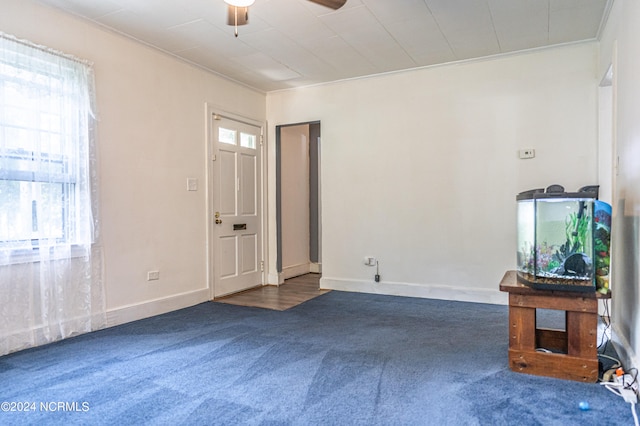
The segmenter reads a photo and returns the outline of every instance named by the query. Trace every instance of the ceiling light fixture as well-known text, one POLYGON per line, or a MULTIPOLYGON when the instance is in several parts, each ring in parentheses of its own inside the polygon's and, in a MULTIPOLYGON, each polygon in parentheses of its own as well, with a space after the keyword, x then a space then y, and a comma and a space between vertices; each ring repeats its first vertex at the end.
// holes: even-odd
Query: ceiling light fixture
POLYGON ((232 6, 239 7, 247 7, 252 5, 255 1, 256 0, 224 0, 226 3, 232 6))
MULTIPOLYGON (((238 26, 248 24, 248 7, 254 4, 255 0, 224 0, 224 2, 228 4, 228 17, 227 24, 235 27, 235 36, 238 37, 238 26)), ((336 10, 342 7, 348 0, 309 0, 310 2, 324 6, 336 10)))
POLYGON ((234 26, 235 37, 238 37, 238 25, 244 25, 248 23, 248 7, 252 5, 256 0, 223 0, 229 5, 228 12, 228 24, 234 26))

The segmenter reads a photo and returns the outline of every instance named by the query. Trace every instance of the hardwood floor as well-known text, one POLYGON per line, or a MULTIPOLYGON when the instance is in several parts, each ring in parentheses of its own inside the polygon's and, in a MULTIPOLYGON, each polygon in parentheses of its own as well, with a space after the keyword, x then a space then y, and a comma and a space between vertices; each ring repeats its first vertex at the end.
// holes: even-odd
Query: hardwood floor
POLYGON ((319 287, 320 274, 308 274, 286 280, 285 283, 279 286, 270 285, 248 290, 228 296, 214 300, 214 302, 245 306, 257 307, 262 308, 283 311, 298 305, 330 291, 331 290, 321 290, 319 287))

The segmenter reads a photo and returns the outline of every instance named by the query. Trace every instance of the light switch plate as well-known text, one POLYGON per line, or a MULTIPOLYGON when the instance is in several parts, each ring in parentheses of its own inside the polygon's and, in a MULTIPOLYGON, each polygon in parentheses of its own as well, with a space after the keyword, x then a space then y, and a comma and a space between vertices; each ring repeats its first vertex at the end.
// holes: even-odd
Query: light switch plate
POLYGON ((187 181, 187 190, 190 191, 197 191, 198 189, 198 180, 195 178, 188 178, 187 181))
POLYGON ((525 148, 527 149, 520 149, 519 152, 519 158, 522 159, 530 159, 535 157, 535 149, 529 148, 525 148))

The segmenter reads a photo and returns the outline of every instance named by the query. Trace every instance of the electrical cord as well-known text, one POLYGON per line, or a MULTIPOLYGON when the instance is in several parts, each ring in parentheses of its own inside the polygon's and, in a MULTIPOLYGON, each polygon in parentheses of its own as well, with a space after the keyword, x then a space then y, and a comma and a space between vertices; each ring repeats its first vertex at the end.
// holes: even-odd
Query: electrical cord
POLYGON ((602 333, 602 340, 598 346, 598 351, 604 346, 603 352, 605 352, 608 344, 610 340, 609 337, 611 325, 609 310, 609 302, 607 299, 603 299, 603 313, 600 317, 605 326, 602 333))
POLYGON ((614 357, 607 355, 603 353, 598 353, 598 357, 606 359, 610 361, 613 361, 613 365, 608 368, 604 371, 602 376, 599 380, 603 382, 608 382, 617 369, 622 365, 620 360, 614 357))
MULTIPOLYGON (((600 383, 602 385, 611 392, 621 397, 630 404, 635 426, 640 426, 637 413, 636 407, 638 396, 637 392, 638 384, 638 370, 635 368, 631 368, 627 374, 620 367, 616 372, 616 376, 619 378, 618 381, 608 382, 604 381, 600 383), (627 383, 626 375, 632 376, 631 382, 627 383)), ((608 358, 614 359, 612 356, 608 358)))
POLYGON ((630 375, 633 371, 634 372, 636 373, 632 375, 633 379, 629 384, 624 383, 624 375, 623 378, 623 384, 626 386, 624 387, 633 388, 634 383, 635 384, 637 389, 638 379, 638 372, 637 368, 633 367, 634 368, 630 368, 628 372, 630 375))
POLYGON ((613 388, 612 383, 603 383, 605 382, 601 383, 607 389, 616 395, 626 399, 624 400, 630 403, 632 415, 634 419, 634 425, 636 426, 640 426, 636 409, 636 402, 631 401, 627 401, 627 399, 621 392, 618 387, 614 387, 613 388))
POLYGON ((614 361, 615 365, 612 367, 610 368, 617 368, 621 366, 621 364, 620 360, 614 357, 607 355, 603 353, 599 353, 598 356, 604 358, 614 361))
POLYGON ((638 395, 636 389, 638 389, 638 370, 632 367, 627 373, 631 375, 632 379, 630 383, 626 383, 626 374, 622 373, 621 382, 612 382, 604 380, 607 373, 611 374, 611 372, 616 370, 621 369, 621 361, 614 357, 605 354, 610 341, 611 323, 609 309, 609 300, 603 300, 603 314, 600 318, 605 326, 602 332, 601 342, 598 345, 598 357, 613 361, 614 365, 608 369, 606 373, 604 373, 600 383, 602 385, 611 392, 622 398, 629 403, 635 426, 640 426, 636 408, 638 395))

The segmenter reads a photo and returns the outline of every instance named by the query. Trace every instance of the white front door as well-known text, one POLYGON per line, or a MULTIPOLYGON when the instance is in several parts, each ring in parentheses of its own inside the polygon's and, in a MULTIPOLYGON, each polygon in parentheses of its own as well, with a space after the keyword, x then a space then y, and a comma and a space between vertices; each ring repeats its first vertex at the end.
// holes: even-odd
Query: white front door
POLYGON ((213 115, 213 164, 213 211, 210 216, 213 232, 214 298, 251 288, 262 284, 262 228, 261 205, 261 148, 260 139, 261 131, 259 127, 220 116, 213 115))

